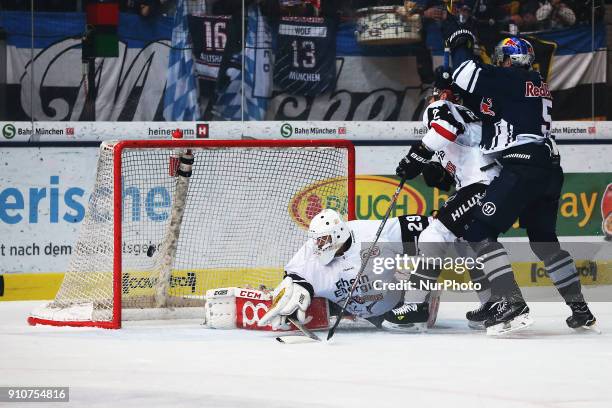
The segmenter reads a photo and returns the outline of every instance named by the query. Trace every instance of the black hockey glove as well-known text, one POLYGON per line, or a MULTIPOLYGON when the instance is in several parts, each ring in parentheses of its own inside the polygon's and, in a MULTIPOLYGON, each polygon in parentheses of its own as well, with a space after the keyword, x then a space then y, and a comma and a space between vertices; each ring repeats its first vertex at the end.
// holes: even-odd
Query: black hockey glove
POLYGON ((459 48, 464 48, 469 50, 473 49, 476 42, 476 38, 474 34, 475 30, 473 26, 473 21, 471 18, 466 22, 460 23, 455 16, 450 15, 442 24, 442 33, 446 44, 448 44, 451 50, 455 50, 459 48))
POLYGON ((452 85, 452 75, 453 71, 449 67, 439 66, 434 71, 435 80, 434 78, 434 87, 441 90, 451 89, 452 85))
POLYGON ((436 187, 444 191, 449 191, 454 183, 454 178, 444 169, 440 163, 436 162, 429 162, 424 168, 422 172, 424 179, 426 183, 429 187, 436 187))
POLYGON ((433 155, 433 151, 428 150, 422 143, 417 145, 413 145, 406 156, 406 157, 401 160, 396 170, 396 174, 403 179, 413 179, 421 173, 426 163, 430 160, 433 155))

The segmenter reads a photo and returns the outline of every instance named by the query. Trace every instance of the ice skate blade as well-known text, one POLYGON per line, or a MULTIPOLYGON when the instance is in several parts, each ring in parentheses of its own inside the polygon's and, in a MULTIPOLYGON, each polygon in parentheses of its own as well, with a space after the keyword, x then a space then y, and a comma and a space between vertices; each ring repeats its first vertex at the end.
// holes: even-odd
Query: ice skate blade
POLYGON ((469 321, 468 319, 468 327, 473 330, 476 330, 483 331, 486 329, 483 321, 469 321))
POLYGON ((314 339, 309 337, 297 335, 289 335, 287 336, 282 336, 276 337, 277 341, 283 344, 295 344, 312 343, 316 343, 320 341, 321 340, 314 339))
POLYGON ((500 323, 496 325, 487 328, 487 336, 501 336, 505 334, 517 331, 531 326, 535 322, 527 315, 521 315, 512 320, 508 322, 500 323))
POLYGON ((590 326, 582 326, 572 329, 578 332, 593 332, 597 334, 602 334, 602 332, 599 328, 597 324, 594 324, 590 326))
POLYGON ((428 329, 427 322, 420 323, 404 324, 397 324, 386 321, 383 321, 381 325, 385 330, 394 332, 413 333, 426 333, 428 329))

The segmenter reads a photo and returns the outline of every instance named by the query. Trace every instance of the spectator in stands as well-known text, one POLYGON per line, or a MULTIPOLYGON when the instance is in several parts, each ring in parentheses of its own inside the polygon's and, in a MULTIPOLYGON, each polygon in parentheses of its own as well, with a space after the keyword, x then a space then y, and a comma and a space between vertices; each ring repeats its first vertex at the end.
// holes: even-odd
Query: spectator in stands
POLYGON ((570 7, 560 0, 548 0, 543 2, 536 12, 536 17, 540 29, 554 29, 568 27, 574 25, 576 21, 576 17, 573 11, 570 7))
POLYGON ((533 31, 538 31, 539 26, 536 14, 541 5, 538 0, 529 0, 521 2, 517 7, 512 7, 508 10, 510 18, 510 22, 516 25, 520 32, 533 31))
POLYGON ((124 0, 120 5, 121 11, 130 12, 137 14, 144 18, 152 18, 157 16, 162 13, 160 13, 162 5, 162 0, 124 0))
POLYGON ((595 22, 603 21, 605 11, 604 0, 565 0, 564 2, 573 10, 576 17, 576 24, 590 24, 593 17, 592 15, 594 11, 595 22))

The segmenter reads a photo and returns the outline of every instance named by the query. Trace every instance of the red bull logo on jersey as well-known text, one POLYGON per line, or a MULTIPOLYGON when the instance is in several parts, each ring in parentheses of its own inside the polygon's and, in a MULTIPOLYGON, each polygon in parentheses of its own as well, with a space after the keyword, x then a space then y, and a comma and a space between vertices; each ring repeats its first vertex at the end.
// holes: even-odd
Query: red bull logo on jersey
POLYGON ((487 115, 494 116, 495 116, 495 112, 492 110, 493 104, 492 99, 490 98, 484 98, 481 100, 480 107, 480 112, 487 115))
POLYGON ((540 86, 534 85, 532 81, 527 81, 525 91, 525 97, 537 97, 552 98, 548 85, 543 81, 540 86))

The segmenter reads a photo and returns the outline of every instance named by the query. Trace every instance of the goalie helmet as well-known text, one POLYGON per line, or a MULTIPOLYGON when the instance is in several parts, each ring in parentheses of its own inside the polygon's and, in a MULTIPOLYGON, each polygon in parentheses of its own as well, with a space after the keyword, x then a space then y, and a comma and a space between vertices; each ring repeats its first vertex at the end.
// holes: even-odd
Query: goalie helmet
POLYGON ((494 62, 496 65, 500 65, 504 62, 506 58, 510 59, 512 66, 516 67, 529 68, 531 67, 535 59, 535 55, 533 47, 527 40, 516 37, 509 37, 504 39, 495 47, 494 54, 494 62))
POLYGON ((331 209, 326 209, 314 216, 310 222, 309 231, 309 238, 313 240, 314 244, 314 252, 321 264, 326 265, 332 261, 336 253, 351 236, 349 227, 343 220, 340 214, 331 209))

